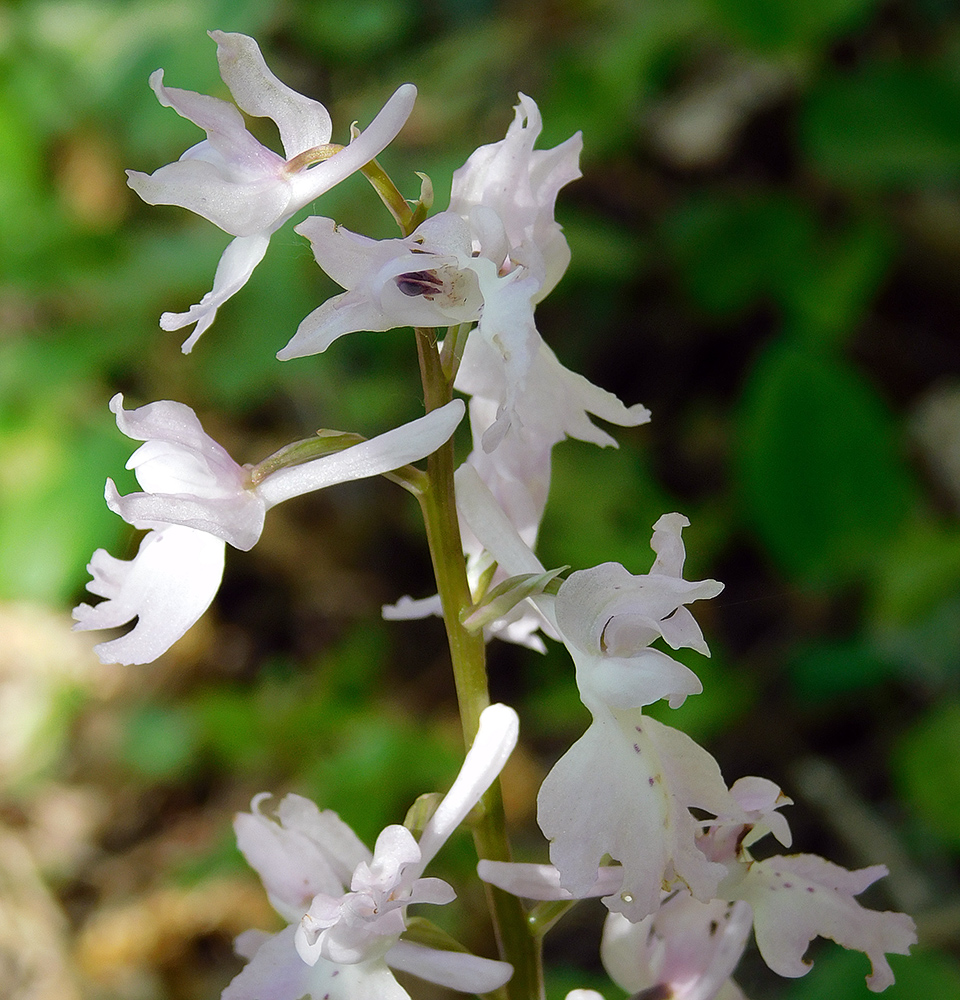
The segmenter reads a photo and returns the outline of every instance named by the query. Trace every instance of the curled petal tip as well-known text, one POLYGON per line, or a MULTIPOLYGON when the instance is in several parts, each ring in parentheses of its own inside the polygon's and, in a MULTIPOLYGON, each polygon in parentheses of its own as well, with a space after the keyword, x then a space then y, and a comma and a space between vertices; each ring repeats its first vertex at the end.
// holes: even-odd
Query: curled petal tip
POLYGON ((378 118, 388 109, 393 121, 396 122, 396 134, 406 121, 413 109, 418 92, 417 87, 411 83, 405 83, 400 85, 384 106, 378 118))
POLYGON ((492 733, 499 733, 505 746, 509 746, 511 750, 516 745, 519 728, 519 719, 515 710, 509 706, 501 703, 495 703, 484 709, 480 717, 480 725, 492 733))

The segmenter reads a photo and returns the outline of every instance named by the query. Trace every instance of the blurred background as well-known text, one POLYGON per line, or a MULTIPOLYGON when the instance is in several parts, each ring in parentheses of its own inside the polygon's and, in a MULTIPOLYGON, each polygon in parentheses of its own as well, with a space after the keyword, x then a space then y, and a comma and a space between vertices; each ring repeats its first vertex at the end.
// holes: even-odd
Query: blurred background
MULTIPOLYGON (((122 466, 132 451, 106 407, 117 390, 131 407, 160 398, 185 401, 239 461, 255 461, 322 426, 375 434, 421 413, 414 341, 405 331, 345 337, 322 356, 280 364, 273 358, 308 312, 335 290, 289 225, 274 237, 265 261, 188 358, 156 324, 162 310, 182 311, 208 290, 227 235, 181 209, 145 207, 124 185, 123 167, 154 171, 203 137, 195 127, 157 104, 146 77, 163 66, 167 84, 225 97, 207 28, 252 33, 282 80, 331 107, 339 142, 407 79, 421 90, 414 116, 381 161, 410 198, 420 190, 415 169, 430 173, 443 209, 452 172, 476 146, 502 138, 520 89, 541 104, 545 147, 584 131, 583 179, 563 190, 557 209, 574 254, 568 275, 538 311, 539 328, 565 364, 655 414, 649 427, 617 431, 618 452, 569 441, 559 447, 540 551, 546 566, 621 561, 634 573, 650 568, 649 527, 665 510, 689 515, 687 575, 723 579, 724 594, 696 609, 714 657, 689 659, 706 689, 677 712, 655 710, 715 752, 728 779, 762 773, 788 790, 795 850, 817 852, 851 868, 884 861, 892 870, 864 902, 915 914, 922 942, 911 959, 896 959, 892 1000, 960 995, 960 337, 960 13, 954 0, 426 0, 23 0, 0 7, 0 990, 2 1000, 203 1000, 215 997, 241 966, 230 950, 235 933, 280 925, 235 847, 230 818, 261 790, 300 792, 337 811, 369 842, 422 792, 448 787, 463 754, 440 622, 383 624, 380 604, 433 592, 416 504, 386 481, 350 484, 278 508, 252 553, 231 552, 216 605, 166 657, 149 667, 102 668, 90 651, 95 637, 69 633, 69 609, 84 598, 85 565, 96 546, 130 557, 138 539, 102 502, 104 478, 134 488, 122 466)), ((519 707, 523 740, 506 773, 507 806, 520 858, 544 860, 532 799, 545 772, 587 725, 566 653, 490 648, 493 693, 519 707)), ((865 998, 866 958, 819 941, 807 979, 780 981, 749 953, 737 977, 751 998, 865 998)), ((551 1000, 587 984, 619 998, 596 961, 603 907, 582 903, 549 937, 551 1000)), ((456 882, 462 901, 429 916, 490 954, 482 898, 460 875, 473 864, 470 837, 459 833, 433 870, 456 882)), ((358 176, 325 197, 314 210, 376 237, 396 235, 375 196, 358 176)), ((269 145, 272 122, 250 126, 269 145)))

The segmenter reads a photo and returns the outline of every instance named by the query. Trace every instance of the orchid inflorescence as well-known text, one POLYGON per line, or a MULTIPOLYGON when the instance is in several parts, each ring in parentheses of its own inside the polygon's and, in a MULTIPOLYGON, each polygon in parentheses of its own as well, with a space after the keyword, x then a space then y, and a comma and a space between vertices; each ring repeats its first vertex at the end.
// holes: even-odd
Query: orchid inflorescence
MULTIPOLYGON (((149 80, 160 102, 204 129, 207 138, 152 174, 129 171, 129 184, 147 203, 185 206, 232 235, 208 294, 183 314, 163 313, 164 330, 194 327, 182 350, 189 352, 265 255, 272 232, 347 176, 362 169, 401 227, 399 238, 377 240, 350 231, 329 218, 310 216, 295 229, 309 240, 318 264, 344 289, 305 317, 278 357, 283 360, 321 353, 347 333, 414 327, 427 413, 372 439, 332 431, 292 444, 254 466, 240 466, 205 433, 191 408, 165 400, 127 411, 119 394, 109 403, 122 433, 141 443, 129 461, 143 491, 122 496, 108 479, 105 500, 128 523, 147 532, 132 561, 95 552, 88 589, 103 601, 75 609, 78 629, 133 628, 95 647, 104 663, 142 664, 158 658, 198 620, 218 592, 226 544, 245 551, 258 542, 267 510, 285 500, 343 482, 387 473, 421 502, 437 577, 437 596, 403 597, 383 612, 390 619, 442 615, 448 633, 468 752, 454 785, 423 822, 384 828, 371 852, 338 816, 293 793, 275 802, 264 792, 235 821, 238 843, 288 927, 274 936, 250 930, 235 945, 248 964, 223 992, 224 1000, 368 1000, 407 997, 394 969, 461 991, 535 1000, 542 995, 541 930, 522 899, 568 905, 599 896, 608 909, 600 957, 611 978, 629 993, 701 1000, 744 996, 731 978, 753 929, 759 953, 772 971, 791 978, 807 973, 806 947, 818 935, 865 953, 873 966, 866 983, 877 992, 894 982, 886 954, 906 954, 916 939, 913 921, 905 914, 864 909, 854 898, 887 872, 881 864, 852 872, 808 853, 753 857, 754 845, 768 834, 789 849, 791 829, 779 810, 791 802, 771 780, 746 776, 728 786, 715 759, 687 735, 644 712, 661 699, 674 708, 703 689, 698 676, 666 650, 710 651, 689 605, 718 596, 722 583, 684 579, 686 517, 666 512, 653 526, 651 568, 636 576, 616 562, 578 570, 544 568, 534 551, 550 485, 552 447, 566 438, 617 446, 590 418, 625 427, 643 425, 651 416, 564 367, 539 335, 534 309, 564 275, 571 253, 553 212, 559 189, 579 176, 580 133, 551 149, 535 149, 542 123, 536 102, 522 94, 504 139, 478 148, 454 174, 449 206, 430 216, 432 188, 425 179, 417 202, 406 202, 374 158, 397 136, 414 106, 415 87, 401 86, 370 125, 343 147, 331 143, 331 119, 324 106, 289 89, 270 72, 255 42, 242 34, 213 31, 221 74, 236 103, 166 86, 160 69, 149 80), (495 782, 519 735, 515 710, 488 702, 483 646, 493 637, 543 650, 545 637, 566 647, 591 724, 548 773, 538 793, 538 823, 549 844, 549 864, 512 863, 495 782), (453 901, 453 887, 423 871, 469 813, 501 950, 497 960, 422 938, 407 907, 453 901), (270 118, 278 125, 284 155, 266 148, 247 131, 242 113, 270 118), (456 470, 451 436, 467 411, 474 449, 456 470)), ((599 996, 576 989, 569 1000, 599 996)))

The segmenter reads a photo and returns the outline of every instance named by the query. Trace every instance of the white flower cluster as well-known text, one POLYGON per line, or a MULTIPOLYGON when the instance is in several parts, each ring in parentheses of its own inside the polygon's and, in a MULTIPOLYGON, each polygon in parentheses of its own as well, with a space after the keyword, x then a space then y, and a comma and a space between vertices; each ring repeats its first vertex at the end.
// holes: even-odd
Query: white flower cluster
POLYGON ((517 714, 505 705, 492 705, 482 712, 479 731, 455 782, 426 825, 418 843, 404 826, 388 826, 379 836, 372 854, 339 817, 294 794, 284 797, 272 815, 263 810, 269 794, 255 796, 250 813, 239 814, 234 822, 240 850, 260 875, 273 906, 290 925, 274 937, 254 931, 241 936, 236 948, 250 962, 223 992, 223 1000, 298 1000, 302 997, 399 1000, 407 996, 390 969, 408 971, 426 980, 465 992, 487 993, 501 987, 513 973, 510 965, 458 951, 436 949, 400 938, 406 927, 406 906, 416 903, 448 904, 457 895, 444 880, 421 877, 425 868, 497 776, 516 743, 518 734, 517 714))
MULTIPOLYGON (((750 847, 769 832, 788 848, 790 828, 777 810, 789 801, 769 780, 745 777, 728 787, 714 758, 685 734, 648 716, 643 709, 664 698, 673 708, 702 690, 697 675, 656 644, 710 653, 688 605, 718 596, 722 583, 684 580, 683 515, 667 512, 652 526, 653 565, 640 576, 613 562, 569 573, 558 585, 533 552, 549 489, 552 446, 569 436, 604 446, 616 443, 589 418, 632 427, 650 419, 643 405, 630 406, 562 366, 536 330, 534 309, 562 277, 571 254, 553 211, 559 189, 579 175, 580 134, 549 150, 534 149, 542 124, 535 102, 522 94, 504 139, 476 150, 454 176, 449 206, 400 239, 375 240, 349 231, 328 218, 310 217, 296 228, 311 243, 317 262, 344 290, 308 315, 278 357, 283 360, 320 353, 348 332, 473 325, 462 352, 454 386, 468 397, 473 450, 455 476, 457 505, 478 615, 489 595, 500 595, 483 624, 486 633, 542 649, 541 632, 567 647, 591 725, 555 765, 538 792, 538 821, 549 845, 549 866, 480 861, 480 877, 520 897, 557 900, 601 896, 609 911, 601 956, 613 979, 628 992, 697 1000, 743 996, 730 978, 753 928, 761 956, 781 976, 804 975, 806 946, 818 934, 866 953, 873 966, 869 987, 880 991, 894 981, 885 955, 906 953, 916 938, 909 916, 863 909, 854 898, 887 871, 880 865, 851 873, 811 854, 752 858, 750 847)), ((462 771, 418 841, 401 825, 384 829, 372 854, 337 816, 291 794, 269 813, 262 795, 235 821, 239 845, 290 926, 272 938, 251 931, 237 942, 249 964, 224 993, 225 1000, 312 1000, 405 997, 390 969, 402 969, 457 989, 484 993, 501 987, 511 967, 460 952, 435 950, 403 938, 409 904, 449 902, 455 895, 447 883, 422 876, 427 864, 495 778, 517 739, 517 715, 503 705, 487 709, 462 771)), ((126 412, 118 395, 111 403, 121 432, 142 443, 129 462, 144 492, 121 496, 108 480, 106 502, 129 523, 148 532, 135 559, 125 563, 100 550, 92 557, 90 590, 106 600, 77 608, 78 629, 110 628, 138 619, 132 631, 97 647, 105 662, 142 663, 156 658, 192 625, 212 601, 222 574, 225 542, 245 551, 258 541, 267 509, 300 493, 401 468, 430 454, 450 438, 465 409, 458 400, 376 438, 293 461, 242 468, 205 434, 190 408, 167 400, 126 412)), ((331 121, 324 107, 288 89, 267 69, 256 43, 242 35, 214 32, 222 75, 237 104, 164 86, 161 70, 150 79, 159 100, 204 129, 208 138, 150 176, 130 171, 130 184, 148 203, 186 206, 233 235, 209 294, 185 313, 160 319, 166 330, 196 324, 185 352, 213 322, 218 306, 240 289, 264 254, 271 234, 301 208, 377 155, 396 135, 413 107, 414 87, 400 87, 371 125, 344 148, 330 146, 331 121), (272 118, 279 128, 285 156, 267 150, 246 131, 240 111, 272 118)), ((439 598, 406 599, 384 612, 392 618, 438 612, 439 598)))

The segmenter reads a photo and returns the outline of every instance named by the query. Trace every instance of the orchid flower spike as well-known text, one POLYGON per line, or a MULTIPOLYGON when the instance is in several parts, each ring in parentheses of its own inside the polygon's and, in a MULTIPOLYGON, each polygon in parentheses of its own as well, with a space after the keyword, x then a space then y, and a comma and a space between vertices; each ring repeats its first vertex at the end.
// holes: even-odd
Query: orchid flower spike
POLYGON ((153 661, 186 632, 206 610, 219 588, 224 566, 225 542, 245 552, 260 538, 266 511, 280 502, 342 482, 379 475, 428 456, 448 439, 465 412, 460 399, 378 437, 297 465, 281 467, 254 483, 250 468, 238 465, 226 451, 206 434, 192 409, 178 402, 160 401, 129 411, 123 409, 121 393, 109 402, 121 432, 142 443, 126 465, 135 472, 143 491, 121 496, 110 478, 104 493, 108 506, 134 527, 149 530, 133 560, 120 560, 98 548, 87 568, 93 577, 86 589, 106 599, 95 606, 82 604, 73 610, 77 630, 116 628, 138 618, 135 628, 122 636, 94 647, 103 663, 144 663, 153 661))
MULTIPOLYGON (((680 537, 687 518, 669 513, 655 523, 651 545, 656 555, 650 572, 636 577, 613 563, 570 574, 555 596, 545 593, 529 597, 556 631, 574 660, 581 698, 593 717, 590 727, 556 764, 542 784, 538 797, 538 822, 548 841, 559 888, 576 899, 592 894, 603 884, 607 907, 638 921, 658 908, 662 884, 672 879, 683 882, 703 898, 709 898, 725 870, 706 858, 694 843, 698 827, 689 810, 694 807, 717 816, 739 815, 715 760, 689 737, 642 714, 643 707, 665 697, 673 708, 701 687, 692 671, 649 644, 661 637, 672 647, 687 646, 706 652, 702 635, 685 604, 717 594, 722 586, 715 581, 685 581, 682 574, 685 551, 680 537), (620 892, 598 879, 598 867, 606 854, 622 865, 620 892)), ((545 572, 473 467, 464 464, 455 475, 458 511, 474 535, 509 576, 545 572)), ((495 883, 513 892, 508 881, 495 883)))
POLYGON ((213 31, 221 75, 237 105, 199 93, 163 86, 163 70, 154 71, 149 81, 160 103, 204 129, 208 138, 184 152, 180 159, 150 174, 128 170, 128 183, 148 205, 179 205, 204 217, 235 238, 222 254, 211 291, 185 313, 164 313, 159 324, 168 332, 195 324, 194 332, 182 345, 187 354, 212 323, 220 306, 241 289, 265 254, 272 233, 305 206, 375 158, 395 138, 411 112, 417 92, 412 84, 401 85, 367 129, 344 148, 330 146, 332 127, 329 113, 321 104, 288 88, 267 67, 255 40, 243 34, 213 31), (272 118, 278 127, 284 150, 283 156, 262 145, 246 129, 241 111, 253 116, 272 118))
POLYGON ((456 896, 451 886, 439 879, 422 877, 424 869, 498 775, 518 739, 518 718, 513 710, 499 703, 482 711, 477 735, 457 778, 424 829, 418 843, 404 826, 389 826, 380 834, 372 854, 333 811, 320 811, 311 801, 289 794, 280 803, 274 820, 262 810, 266 794, 254 798, 251 812, 238 815, 235 824, 240 850, 260 875, 272 904, 291 925, 272 938, 250 932, 238 939, 238 950, 251 961, 223 993, 223 1000, 297 1000, 306 993, 314 997, 335 996, 344 1000, 394 999, 408 996, 394 980, 390 969, 406 971, 434 983, 465 992, 486 993, 501 987, 513 972, 510 965, 460 952, 442 951, 399 939, 406 926, 406 907, 415 902, 448 903, 456 896))

